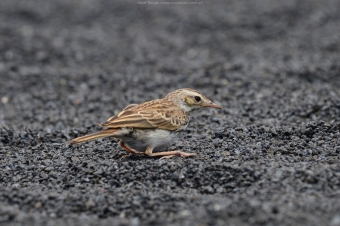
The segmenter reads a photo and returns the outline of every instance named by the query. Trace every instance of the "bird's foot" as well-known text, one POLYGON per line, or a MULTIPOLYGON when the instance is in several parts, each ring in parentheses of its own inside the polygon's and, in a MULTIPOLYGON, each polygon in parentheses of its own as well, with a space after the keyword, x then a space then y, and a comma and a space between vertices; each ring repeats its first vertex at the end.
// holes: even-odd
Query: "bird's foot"
POLYGON ((189 153, 178 151, 171 151, 167 152, 161 152, 156 154, 161 154, 165 155, 161 157, 160 160, 165 159, 169 159, 175 156, 186 157, 196 156, 196 154, 194 153, 189 153))
POLYGON ((121 160, 126 159, 124 158, 128 158, 132 156, 138 155, 141 156, 139 155, 143 155, 146 153, 142 152, 134 152, 136 153, 131 153, 127 155, 122 156, 120 159, 121 160))

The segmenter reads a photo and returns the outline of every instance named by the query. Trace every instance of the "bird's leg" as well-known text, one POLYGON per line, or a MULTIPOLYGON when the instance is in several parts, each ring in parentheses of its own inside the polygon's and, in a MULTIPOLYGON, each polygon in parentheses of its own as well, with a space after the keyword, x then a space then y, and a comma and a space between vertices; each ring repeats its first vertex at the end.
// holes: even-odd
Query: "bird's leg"
POLYGON ((189 153, 183 152, 177 150, 173 151, 169 151, 153 153, 153 147, 148 147, 145 153, 147 155, 151 157, 163 156, 162 157, 161 159, 167 159, 175 156, 186 157, 194 156, 197 154, 193 153, 189 153))
POLYGON ((121 139, 119 143, 121 147, 130 153, 131 154, 122 157, 121 159, 123 159, 130 156, 131 155, 142 154, 146 154, 143 152, 139 152, 132 149, 125 145, 125 144, 121 139))

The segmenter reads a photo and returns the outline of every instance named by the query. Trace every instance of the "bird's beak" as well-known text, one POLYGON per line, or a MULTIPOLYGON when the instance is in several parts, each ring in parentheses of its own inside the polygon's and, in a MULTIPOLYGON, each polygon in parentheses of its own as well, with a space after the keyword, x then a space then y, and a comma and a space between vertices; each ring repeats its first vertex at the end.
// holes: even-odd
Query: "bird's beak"
POLYGON ((202 107, 209 107, 218 109, 222 109, 222 107, 216 104, 212 103, 204 103, 203 102, 202 107))

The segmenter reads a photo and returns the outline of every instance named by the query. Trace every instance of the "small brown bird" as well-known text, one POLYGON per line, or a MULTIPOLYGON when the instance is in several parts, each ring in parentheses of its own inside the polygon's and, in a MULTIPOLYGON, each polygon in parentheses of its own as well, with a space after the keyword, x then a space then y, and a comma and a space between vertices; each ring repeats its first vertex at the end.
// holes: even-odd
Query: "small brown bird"
POLYGON ((205 107, 209 107, 221 109, 221 106, 215 104, 196 90, 186 88, 171 92, 162 99, 153 100, 140 104, 130 104, 117 115, 110 118, 104 123, 99 125, 107 128, 98 132, 73 139, 69 144, 77 144, 83 142, 105 137, 114 137, 120 140, 120 146, 131 154, 145 154, 149 156, 164 156, 161 158, 170 158, 174 156, 178 156, 187 157, 197 155, 193 153, 187 153, 176 150, 174 151, 161 151, 174 141, 178 134, 187 128, 190 118, 190 114, 195 110, 205 107))

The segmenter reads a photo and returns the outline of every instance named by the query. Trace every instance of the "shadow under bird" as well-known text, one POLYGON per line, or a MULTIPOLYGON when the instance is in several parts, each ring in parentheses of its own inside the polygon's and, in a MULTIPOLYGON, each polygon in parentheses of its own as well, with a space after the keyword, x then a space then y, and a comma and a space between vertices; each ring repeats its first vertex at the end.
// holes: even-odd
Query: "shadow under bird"
POLYGON ((172 151, 163 151, 167 146, 172 143, 180 132, 186 129, 189 122, 191 113, 196 110, 206 107, 221 109, 221 106, 215 104, 198 91, 187 88, 176 90, 168 94, 162 99, 158 99, 139 104, 130 104, 117 115, 111 117, 104 123, 100 124, 104 129, 98 132, 73 139, 69 144, 76 144, 104 137, 114 137, 120 140, 119 145, 132 155, 137 154, 152 156, 159 156, 163 158, 170 158, 175 156, 187 157, 197 155, 194 153, 188 153, 176 150, 172 151))

